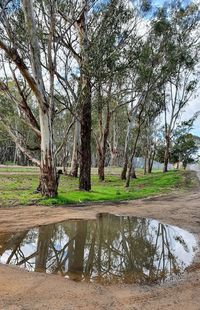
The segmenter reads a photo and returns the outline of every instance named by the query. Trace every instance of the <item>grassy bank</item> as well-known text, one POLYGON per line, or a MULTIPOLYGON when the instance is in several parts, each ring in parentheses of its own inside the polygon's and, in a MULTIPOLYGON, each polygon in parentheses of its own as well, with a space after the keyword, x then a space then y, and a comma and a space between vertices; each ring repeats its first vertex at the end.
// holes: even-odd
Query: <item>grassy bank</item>
MULTIPOLYGON (((125 182, 120 180, 119 175, 106 175, 106 182, 99 182, 97 175, 92 175, 92 188, 91 192, 78 191, 78 180, 68 176, 62 176, 59 188, 59 194, 57 198, 51 199, 42 199, 40 195, 33 193, 38 184, 38 176, 35 170, 32 175, 30 170, 24 170, 24 172, 18 173, 10 168, 5 171, 0 171, 0 206, 8 206, 6 207, 17 205, 36 204, 53 205, 51 204, 62 205, 72 203, 80 203, 90 201, 116 201, 143 198, 168 192, 185 187, 185 181, 184 172, 180 171, 171 171, 164 174, 161 172, 155 172, 150 175, 142 175, 141 171, 138 172, 138 178, 135 180, 131 180, 131 185, 127 190, 124 186, 125 182)), ((187 182, 187 187, 191 185, 187 182)))

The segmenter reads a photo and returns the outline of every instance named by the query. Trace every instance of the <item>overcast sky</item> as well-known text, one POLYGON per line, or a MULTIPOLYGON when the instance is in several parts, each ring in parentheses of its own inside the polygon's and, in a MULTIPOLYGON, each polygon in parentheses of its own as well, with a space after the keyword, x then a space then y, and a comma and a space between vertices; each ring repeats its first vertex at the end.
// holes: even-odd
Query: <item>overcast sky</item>
MULTIPOLYGON (((187 105, 182 113, 181 118, 181 120, 187 120, 193 117, 193 116, 196 112, 200 111, 200 81, 199 84, 196 92, 187 105)), ((195 121, 193 130, 192 131, 193 134, 200 136, 200 115, 196 121, 195 121)), ((152 0, 152 4, 158 7, 168 3, 171 1, 157 0, 152 0)), ((185 5, 191 2, 190 0, 182 0, 181 3, 185 5)), ((200 80, 200 78, 198 79, 200 80)))

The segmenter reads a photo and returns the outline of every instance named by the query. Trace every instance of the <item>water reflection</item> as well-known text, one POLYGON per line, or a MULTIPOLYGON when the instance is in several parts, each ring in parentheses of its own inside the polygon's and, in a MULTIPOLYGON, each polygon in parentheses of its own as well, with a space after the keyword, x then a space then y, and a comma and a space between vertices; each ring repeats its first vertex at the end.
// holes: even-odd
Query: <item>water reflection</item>
POLYGON ((92 220, 68 221, 61 224, 50 225, 14 234, 4 234, 0 235, 0 262, 7 264, 14 264, 25 268, 31 271, 54 273, 64 276, 77 281, 95 281, 106 284, 109 283, 140 283, 145 284, 165 281, 183 272, 186 267, 192 262, 196 246, 196 241, 192 234, 176 227, 162 224, 155 220, 106 214, 100 214, 96 220, 92 220))

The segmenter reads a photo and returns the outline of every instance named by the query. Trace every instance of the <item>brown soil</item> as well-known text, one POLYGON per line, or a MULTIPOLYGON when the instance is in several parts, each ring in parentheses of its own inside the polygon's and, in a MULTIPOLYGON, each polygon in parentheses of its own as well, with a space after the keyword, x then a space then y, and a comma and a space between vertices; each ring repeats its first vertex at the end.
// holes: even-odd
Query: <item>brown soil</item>
MULTIPOLYGON (((63 310, 78 309, 113 309, 117 310, 126 309, 145 309, 171 309, 200 310, 200 256, 198 252, 195 258, 193 265, 189 268, 182 277, 175 282, 161 285, 147 286, 125 285, 117 285, 103 286, 92 283, 78 283, 56 276, 37 273, 30 273, 15 267, 0 265, 0 309, 5 310, 13 309, 15 310, 50 309, 54 310, 59 309, 63 310)), ((158 219, 162 222, 176 225, 193 233, 200 242, 200 196, 199 189, 195 189, 189 192, 181 193, 171 196, 166 196, 119 204, 104 204, 83 206, 56 207, 30 206, 26 207, 4 208, 0 209, 0 233, 21 230, 39 225, 62 221, 67 219, 88 218, 95 218, 99 212, 109 212, 115 214, 119 214, 139 216, 158 219)))

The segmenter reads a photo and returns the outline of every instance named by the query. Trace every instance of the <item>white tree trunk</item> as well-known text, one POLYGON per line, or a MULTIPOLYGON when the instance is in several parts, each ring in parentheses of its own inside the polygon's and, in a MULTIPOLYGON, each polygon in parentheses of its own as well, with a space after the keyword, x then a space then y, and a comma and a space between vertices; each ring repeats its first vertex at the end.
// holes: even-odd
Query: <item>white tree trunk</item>
POLYGON ((41 139, 41 164, 40 168, 41 172, 41 191, 42 195, 50 197, 53 197, 57 195, 58 182, 57 181, 56 169, 54 157, 53 146, 53 137, 51 125, 51 120, 48 111, 46 111, 40 110, 40 117, 41 139))
POLYGON ((73 150, 72 155, 71 166, 70 175, 74 177, 78 177, 78 169, 79 161, 80 143, 80 122, 77 120, 76 120, 74 132, 73 150))
MULTIPOLYGON (((50 100, 48 100, 46 95, 42 72, 40 57, 40 49, 38 41, 38 38, 35 26, 36 25, 35 20, 33 8, 33 4, 32 0, 23 0, 23 6, 25 18, 27 26, 27 31, 29 35, 30 44, 31 62, 34 77, 40 96, 37 96, 39 109, 40 126, 41 136, 41 162, 40 169, 41 169, 40 186, 39 187, 43 196, 51 197, 55 197, 57 195, 58 181, 54 157, 53 142, 52 117, 52 110, 53 104, 49 104, 50 100)), ((54 98, 50 98, 51 100, 54 98)))

